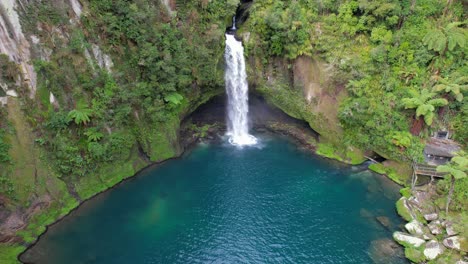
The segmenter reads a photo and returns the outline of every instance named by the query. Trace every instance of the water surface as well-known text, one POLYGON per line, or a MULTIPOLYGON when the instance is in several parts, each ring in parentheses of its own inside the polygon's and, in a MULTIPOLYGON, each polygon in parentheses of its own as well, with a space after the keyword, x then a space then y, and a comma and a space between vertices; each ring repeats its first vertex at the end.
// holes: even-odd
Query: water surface
POLYGON ((87 202, 63 220, 49 228, 48 232, 40 238, 39 242, 22 256, 22 260, 31 263, 63 264, 84 263, 114 264, 119 263, 371 263, 375 261, 383 263, 407 263, 402 259, 394 256, 389 258, 382 253, 380 242, 391 243, 391 234, 402 222, 395 213, 394 204, 399 197, 397 186, 380 176, 358 168, 340 165, 299 150, 293 145, 283 139, 262 137, 261 147, 248 147, 240 149, 226 144, 199 145, 182 158, 170 161, 147 170, 136 177, 87 202), (387 228, 377 221, 376 216, 386 221, 387 228))

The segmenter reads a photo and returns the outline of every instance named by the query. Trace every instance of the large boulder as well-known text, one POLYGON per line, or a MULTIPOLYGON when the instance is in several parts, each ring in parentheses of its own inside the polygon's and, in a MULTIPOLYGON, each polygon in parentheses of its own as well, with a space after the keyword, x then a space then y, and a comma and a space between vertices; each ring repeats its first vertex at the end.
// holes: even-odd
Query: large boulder
POLYGON ((433 235, 439 235, 443 233, 443 229, 440 221, 438 220, 434 220, 436 221, 433 221, 427 225, 429 229, 433 235))
POLYGON ((453 224, 451 221, 443 221, 442 224, 442 226, 444 226, 446 230, 446 232, 449 237, 454 236, 458 234, 458 232, 454 229, 453 224))
POLYGON ((428 214, 425 214, 424 217, 426 221, 433 221, 438 219, 438 214, 436 213, 432 213, 428 214))
POLYGON ((423 251, 425 256, 428 260, 432 260, 436 258, 441 254, 442 254, 445 249, 440 243, 435 240, 432 240, 426 243, 424 251, 423 251))
POLYGON ((425 243, 425 240, 422 239, 411 235, 406 233, 397 231, 393 233, 393 238, 399 243, 404 246, 410 245, 416 247, 418 247, 425 243))
POLYGON ((443 240, 443 245, 448 248, 453 249, 460 251, 464 251, 467 252, 468 250, 468 248, 465 246, 467 242, 465 238, 458 236, 451 236, 453 237, 449 237, 443 240))
POLYGON ((422 236, 424 233, 423 229, 424 227, 421 223, 416 220, 412 220, 412 221, 406 224, 405 227, 408 232, 413 235, 420 236, 422 236))

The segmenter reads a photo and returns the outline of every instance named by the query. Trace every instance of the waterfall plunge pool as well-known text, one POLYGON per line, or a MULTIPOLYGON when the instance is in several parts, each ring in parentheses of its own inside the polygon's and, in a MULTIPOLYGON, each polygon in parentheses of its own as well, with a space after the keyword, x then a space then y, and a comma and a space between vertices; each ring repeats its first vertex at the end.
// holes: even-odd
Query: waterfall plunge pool
POLYGON ((346 166, 329 161, 300 150, 294 145, 280 138, 262 135, 258 145, 241 149, 228 144, 200 144, 179 159, 169 161, 144 171, 137 176, 88 201, 61 221, 49 228, 36 244, 21 256, 21 260, 27 263, 67 264, 82 263, 245 263, 407 263, 401 254, 400 248, 394 246, 390 235, 402 224, 394 209, 395 201, 399 198, 398 187, 387 179, 358 167, 346 166))

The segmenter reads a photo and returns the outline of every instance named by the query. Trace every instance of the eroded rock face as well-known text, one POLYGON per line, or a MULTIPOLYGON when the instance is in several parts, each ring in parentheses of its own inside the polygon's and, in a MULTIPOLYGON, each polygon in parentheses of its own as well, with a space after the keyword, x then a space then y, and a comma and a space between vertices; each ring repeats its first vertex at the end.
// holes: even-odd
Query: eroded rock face
POLYGON ((398 243, 403 244, 401 245, 409 244, 415 247, 418 247, 425 243, 425 240, 419 238, 406 233, 401 232, 397 231, 398 232, 394 232, 393 237, 398 243))
POLYGON ((26 39, 21 26, 19 16, 17 12, 18 6, 22 2, 15 0, 2 0, 0 3, 0 22, 0 53, 6 54, 10 60, 17 63, 21 72, 25 82, 30 87, 30 95, 31 99, 35 95, 36 87, 36 73, 31 63, 30 42, 26 39))
POLYGON ((4 222, 0 224, 0 242, 12 242, 16 239, 15 235, 16 231, 17 231, 25 227, 26 225, 23 218, 21 214, 17 213, 12 213, 6 218, 4 222))
POLYGON ((435 240, 432 240, 425 244, 424 254, 425 256, 428 260, 432 260, 436 258, 441 254, 442 254, 445 249, 440 243, 435 240))

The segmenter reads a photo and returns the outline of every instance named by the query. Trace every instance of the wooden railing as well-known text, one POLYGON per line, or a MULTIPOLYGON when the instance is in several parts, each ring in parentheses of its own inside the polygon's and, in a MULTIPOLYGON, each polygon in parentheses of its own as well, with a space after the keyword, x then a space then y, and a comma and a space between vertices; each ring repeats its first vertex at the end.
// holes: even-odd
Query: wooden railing
POLYGON ((427 176, 442 178, 447 174, 445 173, 437 172, 436 170, 436 166, 433 166, 425 164, 420 164, 414 163, 416 164, 413 164, 414 173, 418 175, 422 175, 427 176))
POLYGON ((413 190, 418 180, 418 176, 430 176, 431 178, 431 183, 433 182, 434 178, 444 178, 446 174, 446 173, 437 172, 436 168, 438 168, 435 166, 424 164, 413 163, 413 170, 412 181, 411 185, 413 190))

